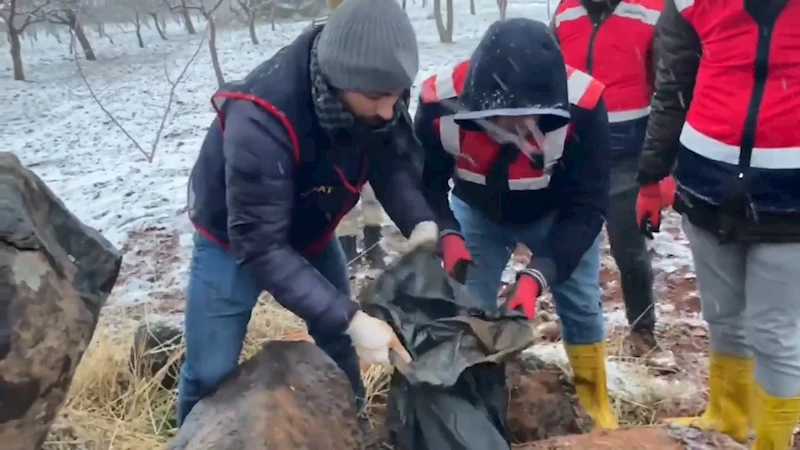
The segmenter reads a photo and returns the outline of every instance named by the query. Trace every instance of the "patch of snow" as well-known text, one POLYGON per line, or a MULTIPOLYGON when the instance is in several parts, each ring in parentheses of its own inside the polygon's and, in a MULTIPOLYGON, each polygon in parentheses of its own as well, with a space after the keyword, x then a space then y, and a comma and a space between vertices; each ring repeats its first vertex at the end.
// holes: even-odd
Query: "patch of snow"
MULTIPOLYGON (((642 364, 623 361, 609 356, 606 361, 607 381, 610 396, 628 402, 643 404, 654 404, 663 400, 674 398, 680 395, 692 395, 701 391, 702 387, 688 380, 668 380, 661 378, 653 377, 642 364)), ((564 346, 560 343, 547 343, 534 345, 522 353, 534 355, 546 363, 555 365, 570 373, 569 362, 564 346)))
MULTIPOLYGON (((168 275, 147 254, 155 249, 143 249, 144 243, 134 243, 124 256, 123 281, 113 292, 109 304, 158 303, 165 292, 184 289, 191 246, 192 228, 185 214, 188 176, 213 115, 209 99, 217 87, 208 51, 203 48, 176 89, 175 98, 152 164, 144 157, 97 105, 78 73, 74 56, 68 54, 67 45, 41 35, 36 43, 23 42, 23 60, 28 82, 13 82, 10 58, 0 58, 0 94, 5 106, 0 112, 0 151, 13 151, 28 167, 35 171, 78 217, 120 247, 131 239, 131 233, 157 226, 179 232, 180 249, 168 275)), ((196 22, 197 36, 188 35, 171 21, 166 30, 168 41, 160 40, 155 29, 141 29, 146 47, 139 50, 131 25, 105 27, 116 45, 88 33, 98 61, 85 61, 80 51, 79 65, 101 103, 147 151, 151 150, 171 86, 167 78, 174 80, 190 59, 206 29, 204 23, 196 22)), ((420 69, 412 98, 416 99, 420 81, 469 57, 485 29, 499 17, 495 0, 476 0, 476 15, 470 15, 467 7, 456 6, 454 44, 440 44, 433 19, 429 18, 432 4, 423 9, 420 2, 408 4, 407 11, 417 32, 420 51, 420 69)), ((256 28, 262 45, 251 45, 247 28, 219 27, 217 41, 219 57, 227 80, 239 79, 301 33, 310 21, 277 23, 275 32, 266 23, 256 28)), ((507 17, 523 16, 547 21, 547 3, 519 1, 509 2, 507 17)))

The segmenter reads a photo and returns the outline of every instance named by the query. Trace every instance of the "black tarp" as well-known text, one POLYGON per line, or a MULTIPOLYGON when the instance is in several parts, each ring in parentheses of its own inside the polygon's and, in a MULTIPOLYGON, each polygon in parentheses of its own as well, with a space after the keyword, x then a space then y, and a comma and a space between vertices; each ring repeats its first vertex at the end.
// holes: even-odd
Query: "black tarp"
POLYGON ((391 443, 398 450, 442 450, 459 449, 492 450, 510 448, 506 423, 507 399, 503 361, 531 345, 533 338, 527 319, 518 312, 495 311, 489 312, 479 308, 480 303, 461 285, 447 276, 437 255, 427 250, 416 250, 400 258, 368 287, 361 299, 363 311, 389 322, 415 361, 393 374, 388 398, 387 427, 391 443))

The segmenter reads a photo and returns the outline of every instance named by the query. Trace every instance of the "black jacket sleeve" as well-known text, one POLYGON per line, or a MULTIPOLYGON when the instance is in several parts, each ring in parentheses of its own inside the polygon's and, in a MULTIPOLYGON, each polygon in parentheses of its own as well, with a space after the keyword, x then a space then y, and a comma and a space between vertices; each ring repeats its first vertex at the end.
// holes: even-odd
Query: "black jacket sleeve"
POLYGON ((392 149, 380 149, 370 154, 370 165, 369 180, 377 198, 389 216, 404 236, 408 238, 416 225, 422 222, 435 220, 435 216, 424 197, 420 170, 414 162, 414 158, 421 152, 418 141, 414 136, 410 118, 406 112, 400 119, 396 131, 397 135, 393 142, 400 148, 392 149))
POLYGON ((651 111, 639 166, 638 181, 641 185, 655 183, 669 175, 676 160, 679 147, 679 138, 692 97, 701 55, 701 42, 695 30, 685 19, 676 8, 675 0, 667 0, 656 26, 653 47, 653 56, 656 67, 655 93, 651 103, 651 111))
POLYGON ((573 107, 571 113, 576 135, 569 140, 566 152, 563 158, 559 184, 562 188, 561 195, 563 202, 559 207, 554 223, 547 238, 544 252, 532 256, 529 269, 543 276, 546 285, 551 285, 565 280, 570 277, 584 255, 593 244, 601 231, 604 222, 609 200, 610 178, 610 150, 607 111, 602 99, 593 110, 589 110, 573 107))
POLYGON ((425 154, 422 174, 424 195, 433 212, 441 234, 455 233, 460 234, 460 226, 451 209, 449 203, 450 181, 453 176, 455 168, 455 158, 445 151, 434 127, 434 120, 442 115, 443 106, 433 103, 424 103, 420 102, 414 118, 414 131, 424 150, 425 154))
POLYGON ((228 107, 223 143, 227 192, 228 224, 231 247, 241 267, 282 305, 303 319, 332 333, 343 333, 358 308, 357 304, 341 293, 292 247, 289 241, 289 231, 292 221, 294 201, 294 156, 287 132, 279 120, 249 101, 235 101, 228 107))

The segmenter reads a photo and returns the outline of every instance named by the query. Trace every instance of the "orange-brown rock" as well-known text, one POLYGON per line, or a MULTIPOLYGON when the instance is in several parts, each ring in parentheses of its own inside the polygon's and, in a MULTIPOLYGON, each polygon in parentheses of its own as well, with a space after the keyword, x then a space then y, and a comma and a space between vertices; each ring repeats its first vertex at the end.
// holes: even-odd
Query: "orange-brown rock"
POLYGON ((304 449, 351 450, 364 448, 363 438, 359 428, 351 388, 344 374, 328 356, 314 344, 302 341, 270 341, 259 352, 240 366, 237 372, 218 389, 216 393, 198 403, 186 419, 169 448, 173 450, 235 449, 240 450, 295 450, 304 449))
POLYGON ((21 165, 12 153, 0 153, 0 447, 4 450, 32 450, 40 448, 58 412, 63 405, 76 368, 93 336, 100 312, 119 274, 121 257, 118 251, 96 231, 82 224, 38 177, 21 165))

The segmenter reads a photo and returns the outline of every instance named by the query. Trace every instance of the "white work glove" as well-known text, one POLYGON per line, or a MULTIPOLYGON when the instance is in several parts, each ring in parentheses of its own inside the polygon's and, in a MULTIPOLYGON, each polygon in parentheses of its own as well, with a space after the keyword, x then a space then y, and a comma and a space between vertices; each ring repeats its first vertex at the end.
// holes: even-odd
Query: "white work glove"
POLYGON ((357 353, 362 361, 371 364, 391 364, 390 350, 395 352, 397 357, 410 364, 412 358, 392 329, 388 324, 361 311, 357 311, 346 331, 350 337, 357 353))
POLYGON ((405 247, 405 251, 408 252, 418 247, 424 247, 431 250, 435 250, 439 241, 439 229, 435 222, 431 221, 425 221, 416 225, 408 239, 405 247))

